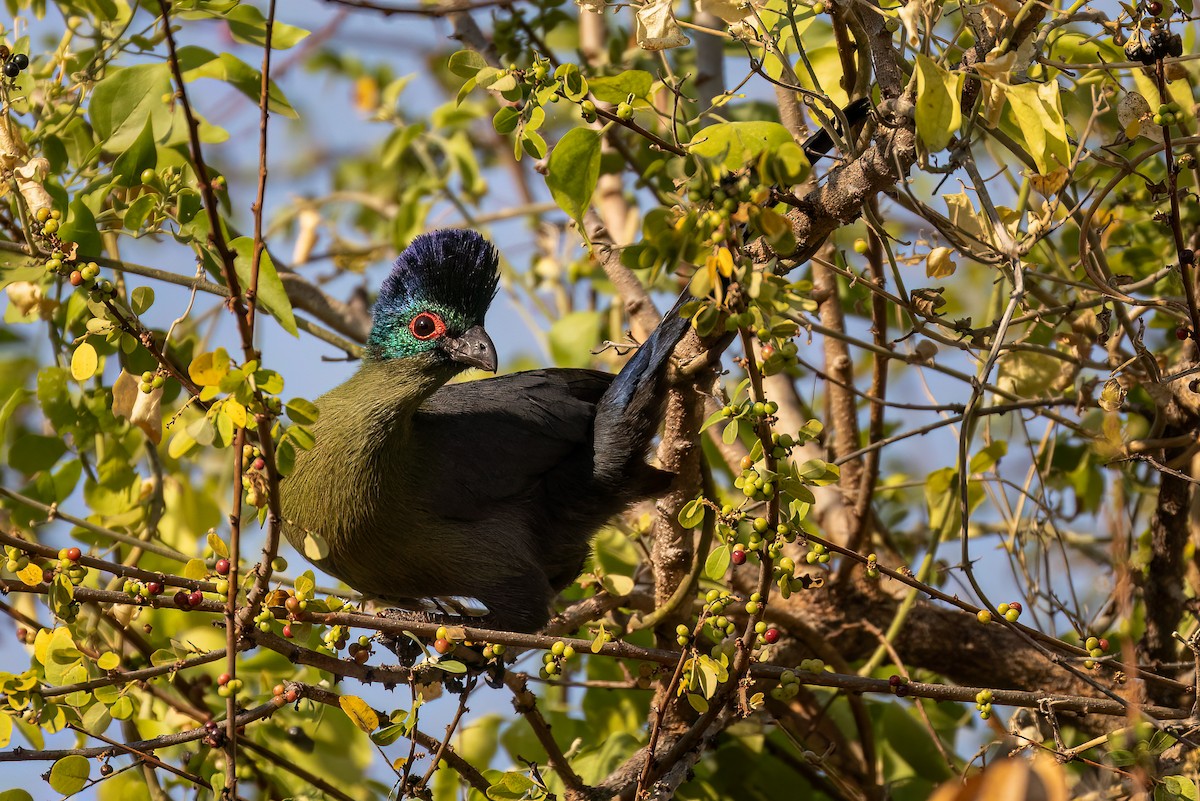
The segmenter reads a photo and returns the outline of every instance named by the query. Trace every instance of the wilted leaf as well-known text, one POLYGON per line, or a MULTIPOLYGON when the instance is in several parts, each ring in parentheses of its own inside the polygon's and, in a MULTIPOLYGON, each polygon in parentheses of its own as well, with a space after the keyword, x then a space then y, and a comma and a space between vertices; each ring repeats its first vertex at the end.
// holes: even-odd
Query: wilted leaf
POLYGON ((953 275, 957 266, 953 260, 953 249, 946 247, 938 247, 931 250, 926 259, 926 275, 930 278, 941 278, 953 275))
POLYGON ((646 50, 655 51, 688 45, 691 41, 682 32, 673 14, 672 0, 655 0, 636 11, 636 39, 639 46, 646 50))

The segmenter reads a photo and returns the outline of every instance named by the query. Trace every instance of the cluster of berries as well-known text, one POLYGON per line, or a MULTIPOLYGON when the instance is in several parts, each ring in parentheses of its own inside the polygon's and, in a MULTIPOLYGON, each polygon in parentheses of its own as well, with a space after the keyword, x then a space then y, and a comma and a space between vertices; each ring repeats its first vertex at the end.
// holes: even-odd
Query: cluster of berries
POLYGON ((147 599, 160 595, 164 590, 164 586, 161 582, 155 581, 143 582, 136 579, 128 578, 124 580, 122 588, 123 592, 140 603, 147 599))
POLYGON ((15 79, 24 70, 28 67, 30 62, 28 56, 22 53, 17 53, 11 55, 4 64, 3 71, 5 76, 11 79, 15 79))
POLYGON ((154 371, 146 371, 141 374, 141 379, 139 384, 139 388, 142 393, 149 394, 155 389, 163 388, 165 381, 165 376, 154 371))
POLYGON ((992 714, 992 707, 993 693, 990 689, 985 689, 978 692, 976 696, 976 707, 982 720, 988 720, 992 714))
POLYGON ((1089 653, 1090 658, 1084 661, 1084 667, 1090 670, 1095 668, 1097 664, 1095 660, 1103 655, 1108 649, 1109 643, 1106 638, 1098 638, 1094 636, 1089 636, 1085 642, 1084 647, 1089 653))
POLYGON ((551 649, 543 655, 543 665, 540 671, 541 678, 549 678, 563 673, 565 663, 575 655, 575 649, 561 640, 553 643, 551 649))
POLYGON ((1156 126, 1166 127, 1178 124, 1183 121, 1182 109, 1179 103, 1173 101, 1159 105, 1158 112, 1153 115, 1152 121, 1156 126))

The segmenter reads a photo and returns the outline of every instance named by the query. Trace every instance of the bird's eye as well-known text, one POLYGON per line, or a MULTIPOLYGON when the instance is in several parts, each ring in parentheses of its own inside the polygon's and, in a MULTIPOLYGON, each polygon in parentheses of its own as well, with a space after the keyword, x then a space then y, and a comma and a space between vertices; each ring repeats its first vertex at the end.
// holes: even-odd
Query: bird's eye
POLYGON ((411 332, 418 340, 428 340, 441 335, 445 332, 446 327, 442 319, 437 315, 430 312, 422 312, 412 319, 409 326, 411 332))

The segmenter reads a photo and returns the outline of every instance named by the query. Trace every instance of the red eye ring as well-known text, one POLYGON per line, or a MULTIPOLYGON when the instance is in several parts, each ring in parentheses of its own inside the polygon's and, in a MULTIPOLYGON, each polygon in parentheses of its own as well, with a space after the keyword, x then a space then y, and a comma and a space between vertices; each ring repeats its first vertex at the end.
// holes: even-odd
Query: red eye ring
POLYGON ((422 312, 414 317, 410 322, 409 329, 413 336, 420 340, 425 341, 442 336, 446 330, 446 326, 443 320, 438 315, 431 312, 422 312))

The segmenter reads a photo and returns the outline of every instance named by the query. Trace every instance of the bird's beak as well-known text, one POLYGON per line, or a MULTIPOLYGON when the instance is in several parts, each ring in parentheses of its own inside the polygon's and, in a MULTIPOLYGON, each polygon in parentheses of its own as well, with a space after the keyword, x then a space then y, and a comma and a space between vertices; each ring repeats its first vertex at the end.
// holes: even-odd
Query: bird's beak
POLYGON ((482 326, 474 326, 463 333, 460 337, 444 339, 442 347, 454 361, 490 372, 495 372, 497 367, 497 354, 493 343, 489 336, 482 326))

